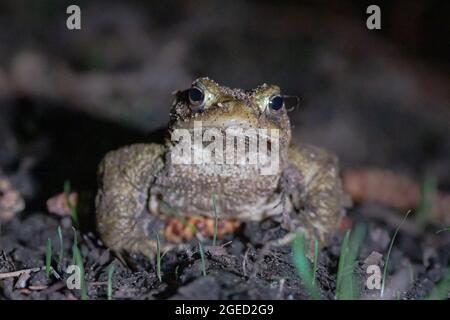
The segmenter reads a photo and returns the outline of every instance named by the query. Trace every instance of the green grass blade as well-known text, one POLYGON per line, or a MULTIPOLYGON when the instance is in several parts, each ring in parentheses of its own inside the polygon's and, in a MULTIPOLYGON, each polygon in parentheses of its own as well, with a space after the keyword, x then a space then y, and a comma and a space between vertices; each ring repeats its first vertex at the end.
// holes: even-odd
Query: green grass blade
POLYGON ((70 180, 66 180, 64 181, 63 190, 66 195, 70 194, 71 190, 71 185, 70 180))
MULTIPOLYGON (((72 248, 76 247, 77 249, 78 247, 77 230, 76 231, 75 227, 72 227, 74 234, 73 243, 72 248)), ((75 252, 76 251, 72 250, 72 264, 76 264, 75 253, 75 252)))
POLYGON ((343 274, 347 260, 347 258, 349 250, 349 241, 351 230, 347 230, 344 236, 341 246, 340 256, 338 266, 336 285, 336 299, 340 299, 341 293, 343 291, 342 288, 343 278, 344 280, 343 274))
POLYGON ((88 300, 87 290, 85 278, 85 273, 82 256, 80 251, 75 242, 72 249, 73 251, 73 256, 75 261, 75 265, 79 266, 80 271, 81 283, 81 296, 82 300, 88 300))
POLYGON ((161 269, 161 252, 160 241, 158 233, 155 231, 157 242, 157 246, 156 263, 156 270, 157 276, 159 281, 162 282, 161 269))
POLYGON ((393 245, 394 242, 398 232, 403 224, 406 220, 411 211, 412 210, 408 210, 408 211, 397 228, 396 229, 392 238, 390 242, 387 254, 386 261, 383 272, 381 289, 380 293, 380 297, 383 297, 386 279, 387 272, 389 263, 390 255, 393 245))
POLYGON ((72 223, 74 226, 79 227, 79 222, 78 215, 77 211, 76 206, 72 205, 69 201, 68 204, 71 214, 72 223))
POLYGON ((306 289, 308 294, 311 299, 316 300, 320 299, 320 295, 318 290, 314 283, 314 276, 311 267, 310 263, 306 255, 306 243, 305 238, 303 233, 299 233, 296 237, 293 243, 293 256, 294 264, 296 268, 300 278, 306 289))
POLYGON ((46 251, 45 268, 45 273, 46 277, 49 277, 50 275, 51 266, 52 254, 52 244, 50 236, 47 241, 46 251))
POLYGON ((77 210, 76 205, 74 205, 70 202, 71 184, 69 180, 65 180, 63 189, 66 197, 67 204, 69 208, 71 216, 72 224, 76 227, 78 228, 79 226, 79 222, 77 210))
POLYGON ((112 300, 112 277, 114 272, 115 266, 112 264, 111 264, 108 269, 108 274, 107 291, 107 298, 108 300, 112 300))
POLYGON ((421 187, 420 202, 419 207, 415 215, 418 225, 422 228, 429 222, 433 207, 434 200, 436 196, 438 189, 438 185, 436 177, 434 175, 426 174, 421 187))
POLYGON ((63 239, 62 230, 60 226, 58 226, 57 230, 59 245, 59 250, 58 259, 60 263, 62 262, 64 255, 63 239))
POLYGON ((179 266, 178 264, 175 268, 175 272, 174 270, 175 275, 175 279, 178 280, 179 276, 179 266))
POLYGON ((345 235, 341 247, 341 253, 339 261, 336 285, 336 299, 343 300, 355 300, 359 298, 360 291, 354 277, 354 268, 357 263, 359 248, 365 236, 365 228, 363 224, 358 224, 353 231, 348 230, 345 235))
POLYGON ((203 247, 200 241, 199 244, 199 249, 201 260, 201 267, 203 276, 206 276, 206 265, 204 252, 203 247))

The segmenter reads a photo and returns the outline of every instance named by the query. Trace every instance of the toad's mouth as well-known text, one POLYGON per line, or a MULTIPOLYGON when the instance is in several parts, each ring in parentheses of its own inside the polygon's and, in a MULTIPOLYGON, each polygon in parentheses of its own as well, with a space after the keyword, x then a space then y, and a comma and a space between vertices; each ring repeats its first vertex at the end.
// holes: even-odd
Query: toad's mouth
POLYGON ((210 129, 214 129, 214 128, 222 130, 229 128, 235 128, 239 127, 244 129, 247 128, 255 128, 260 127, 256 125, 257 121, 253 121, 246 119, 206 119, 208 120, 196 119, 195 118, 187 121, 178 123, 173 129, 182 129, 193 130, 197 128, 210 129))

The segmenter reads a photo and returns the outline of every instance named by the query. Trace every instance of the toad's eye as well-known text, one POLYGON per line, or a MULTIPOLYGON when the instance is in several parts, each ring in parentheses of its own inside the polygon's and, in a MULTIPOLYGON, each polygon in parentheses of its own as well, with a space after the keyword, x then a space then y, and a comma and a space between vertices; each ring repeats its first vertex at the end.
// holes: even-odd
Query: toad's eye
POLYGON ((271 97, 269 101, 269 107, 273 110, 278 110, 282 108, 284 103, 282 96, 278 95, 275 95, 271 97))
POLYGON ((203 104, 205 96, 203 90, 197 87, 193 87, 189 89, 188 94, 189 101, 192 106, 200 106, 203 104))

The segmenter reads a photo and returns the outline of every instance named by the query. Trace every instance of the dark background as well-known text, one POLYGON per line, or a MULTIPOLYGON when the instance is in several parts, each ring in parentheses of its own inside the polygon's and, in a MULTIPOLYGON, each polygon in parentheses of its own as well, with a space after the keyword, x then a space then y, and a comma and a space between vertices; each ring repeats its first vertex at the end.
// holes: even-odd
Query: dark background
POLYGON ((4 170, 14 172, 30 163, 36 177, 34 192, 45 198, 61 189, 61 180, 70 179, 79 189, 94 185, 96 166, 106 151, 128 143, 154 140, 162 135, 153 131, 166 125, 174 91, 187 88, 196 77, 208 76, 224 85, 249 89, 264 82, 279 84, 285 94, 299 96, 301 105, 291 114, 295 140, 310 142, 330 149, 338 154, 343 168, 376 167, 389 168, 421 181, 425 174, 436 175, 440 188, 450 188, 450 155, 449 26, 446 13, 450 10, 448 1, 286 1, 281 3, 272 1, 126 1, 43 1, 3 1, 0 5, 0 94, 2 115, 0 130, 4 143, 0 145, 0 165, 4 170), (66 29, 66 6, 77 3, 81 9, 81 30, 66 29), (382 30, 368 30, 366 9, 369 4, 378 4, 381 9, 382 30))
MULTIPOLYGON (((0 170, 8 176, 26 200, 26 210, 2 226, 0 268, 2 272, 42 265, 47 238, 51 236, 56 244, 56 227, 63 224, 67 258, 71 255, 72 229, 62 218, 48 213, 45 201, 63 190, 64 181, 69 180, 74 190, 87 199, 95 194, 97 165, 107 151, 132 142, 160 140, 167 121, 174 91, 187 88, 196 77, 207 76, 226 86, 250 89, 266 82, 280 85, 284 94, 299 96, 301 105, 290 113, 294 141, 314 143, 338 153, 343 172, 352 169, 384 168, 422 184, 425 177, 435 177, 441 190, 450 192, 450 46, 449 1, 101 1, 21 0, 0 2, 0 170), (81 30, 68 30, 66 9, 71 3, 81 6, 81 30), (368 30, 366 9, 372 3, 381 7, 381 30, 368 30)), ((251 250, 249 264, 258 267, 259 247, 269 227, 255 224, 243 230, 244 238, 234 237, 223 262, 208 259, 208 277, 201 276, 199 257, 169 253, 163 266, 164 281, 159 283, 150 264, 135 272, 118 263, 114 281, 115 298, 155 298, 180 297, 254 299, 305 299, 294 265, 290 248, 275 250, 265 257, 261 273, 255 278, 242 275, 241 268, 247 248, 251 250), (180 267, 180 279, 172 279, 176 265, 180 267), (286 280, 283 293, 279 279, 286 280)), ((436 228, 418 229, 410 218, 402 228, 392 254, 392 298, 421 298, 427 295, 448 269, 450 237, 448 233, 436 234, 436 228)), ((342 234, 355 221, 362 220, 369 228, 360 253, 360 265, 373 250, 386 255, 388 244, 402 216, 390 207, 363 203, 348 211, 348 219, 340 234, 321 255, 318 278, 326 298, 334 299, 334 283, 342 234)), ((87 267, 89 282, 106 281, 108 264, 115 259, 93 240, 88 241, 85 230, 95 232, 95 224, 82 224, 83 238, 81 250, 87 267)), ((36 291, 25 295, 14 288, 14 280, 0 282, 0 296, 9 299, 36 298, 67 299, 77 294, 63 289, 52 292, 36 291)), ((105 286, 93 286, 89 293, 91 298, 106 298, 105 286)), ((39 285, 55 283, 40 272, 28 282, 39 285)), ((90 210, 78 209, 93 219, 92 198, 90 210)), ((365 270, 361 267, 357 273, 364 278, 365 270)))

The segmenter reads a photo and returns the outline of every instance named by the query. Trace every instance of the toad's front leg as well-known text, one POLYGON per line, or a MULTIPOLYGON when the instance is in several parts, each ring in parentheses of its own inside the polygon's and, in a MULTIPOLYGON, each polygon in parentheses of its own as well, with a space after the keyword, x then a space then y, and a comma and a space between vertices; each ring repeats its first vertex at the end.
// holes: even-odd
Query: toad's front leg
POLYGON ((320 247, 328 243, 330 237, 337 228, 348 201, 342 189, 341 182, 339 175, 338 164, 337 158, 325 150, 309 145, 302 145, 298 147, 291 147, 289 151, 289 165, 284 174, 285 184, 285 189, 290 207, 292 223, 291 232, 286 236, 278 241, 278 244, 285 244, 292 240, 298 231, 303 232, 307 241, 307 252, 309 256, 312 256, 314 245, 313 239, 317 239, 320 247))
POLYGON ((135 144, 115 151, 109 152, 101 162, 98 173, 99 187, 96 199, 96 215, 98 230, 103 241, 109 248, 119 253, 123 251, 141 253, 152 258, 156 252, 156 234, 152 231, 162 229, 163 221, 156 216, 149 213, 147 206, 150 188, 154 182, 156 174, 161 171, 164 165, 163 159, 164 147, 156 144, 135 144))

